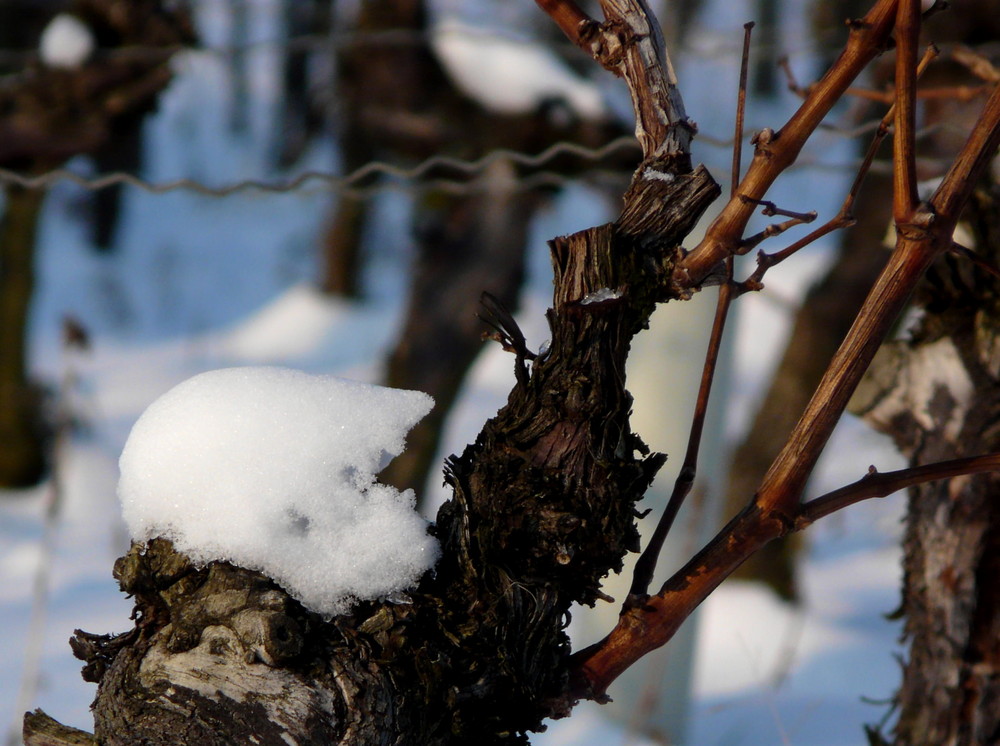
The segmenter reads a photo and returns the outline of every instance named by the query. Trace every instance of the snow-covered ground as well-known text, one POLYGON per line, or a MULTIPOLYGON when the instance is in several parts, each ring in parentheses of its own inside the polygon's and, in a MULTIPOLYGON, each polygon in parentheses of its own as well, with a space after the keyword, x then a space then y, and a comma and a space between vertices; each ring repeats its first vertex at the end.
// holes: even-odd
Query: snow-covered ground
MULTIPOLYGON (((70 380, 60 397, 84 426, 62 443, 58 456, 62 501, 53 532, 46 534, 44 514, 54 486, 0 495, 0 727, 17 724, 24 709, 40 707, 67 724, 88 728, 94 687, 83 682, 66 641, 76 628, 101 633, 128 629, 130 606, 111 579, 111 564, 128 546, 116 494, 118 456, 131 426, 149 403, 185 378, 206 370, 234 365, 276 364, 374 382, 399 322, 409 245, 405 194, 382 196, 369 246, 380 247, 367 274, 368 300, 353 304, 323 298, 308 285, 316 270, 315 241, 332 197, 317 188, 280 196, 250 193, 215 200, 180 191, 158 196, 130 190, 118 254, 100 257, 90 249, 78 216, 79 190, 60 185, 46 203, 37 264, 39 281, 31 325, 32 367, 38 377, 55 388, 70 380), (93 335, 90 352, 60 351, 60 323, 65 314, 80 320, 93 335), (38 579, 47 589, 44 604, 32 605, 38 579), (40 652, 37 673, 30 662, 40 652)), ((793 608, 755 585, 727 583, 707 601, 700 621, 689 744, 835 746, 862 743, 861 724, 879 721, 887 707, 865 703, 889 697, 897 683, 897 625, 884 619, 898 602, 901 495, 857 506, 810 529, 802 574, 803 602, 793 608)), ((178 62, 178 76, 149 127, 150 180, 190 176, 215 184, 266 174, 274 83, 265 47, 251 70, 256 95, 250 131, 236 136, 226 129, 226 70, 220 57, 198 52, 178 62)), ((731 439, 746 424, 780 347, 792 306, 826 259, 828 244, 773 270, 765 295, 741 299, 726 431, 731 439)), ((725 137, 730 127, 737 73, 732 51, 738 43, 745 14, 709 11, 678 65, 688 111, 706 133, 725 137)), ((531 279, 520 316, 531 345, 542 343, 550 284, 544 239, 597 223, 607 208, 598 194, 576 186, 555 200, 533 228, 531 279)), ((503 401, 513 380, 510 357, 490 348, 478 363, 449 424, 445 451, 458 451, 503 401)), ((844 422, 810 489, 814 495, 860 477, 872 462, 884 471, 900 464, 884 441, 855 422, 844 422)), ((586 705, 534 741, 546 745, 645 743, 604 718, 599 706, 586 705)), ((787 209, 816 209, 828 217, 838 206, 842 177, 804 168, 787 176, 772 196, 787 209)), ((785 99, 751 108, 750 123, 775 126, 795 102, 785 99)), ((848 153, 845 143, 828 134, 803 157, 831 161, 848 153)), ((700 145, 695 154, 726 182, 729 152, 700 145)), ((319 146, 302 167, 332 168, 332 150, 319 146)), ((207 4, 201 18, 217 41, 224 27, 207 4)), ((267 13, 260 11, 252 33, 271 39, 267 13)), ((791 16, 788 38, 801 38, 801 20, 791 16)))

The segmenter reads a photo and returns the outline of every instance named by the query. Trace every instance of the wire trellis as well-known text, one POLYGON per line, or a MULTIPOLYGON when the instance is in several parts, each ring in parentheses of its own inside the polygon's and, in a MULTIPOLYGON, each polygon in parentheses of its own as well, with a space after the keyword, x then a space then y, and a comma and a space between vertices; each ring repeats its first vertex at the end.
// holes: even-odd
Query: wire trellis
MULTIPOLYGON (((439 191, 452 194, 468 194, 481 193, 495 188, 496 181, 480 177, 492 163, 503 161, 527 168, 540 169, 560 156, 569 155, 595 163, 605 158, 634 151, 638 159, 640 147, 632 136, 621 136, 600 147, 587 147, 568 141, 557 142, 535 155, 507 149, 496 149, 475 160, 465 160, 443 155, 435 155, 408 169, 385 161, 372 161, 345 176, 319 170, 308 170, 287 179, 270 180, 253 178, 215 186, 192 178, 153 182, 129 173, 118 171, 88 177, 66 168, 54 169, 35 176, 0 167, 0 186, 15 186, 27 189, 49 189, 62 182, 69 182, 91 192, 121 184, 135 187, 154 194, 182 191, 218 198, 249 192, 284 194, 318 186, 323 190, 364 199, 385 190, 422 191, 439 191), (430 176, 437 170, 451 171, 468 178, 447 178, 430 176)), ((559 187, 582 180, 583 175, 544 170, 510 179, 515 191, 528 191, 548 187, 559 187)), ((791 168, 825 171, 852 172, 861 164, 860 158, 837 163, 801 157, 791 168)), ((854 138, 873 131, 879 122, 874 120, 852 128, 825 125, 824 130, 841 137, 854 138)), ((696 141, 717 148, 731 148, 732 140, 699 133, 696 141)), ((623 172, 594 167, 585 172, 586 177, 593 179, 621 178, 623 172)), ((921 138, 941 130, 962 132, 961 128, 949 123, 941 123, 921 129, 917 134, 921 138)), ((947 160, 924 159, 920 164, 932 167, 947 160)))
MULTIPOLYGON (((408 46, 431 43, 435 32, 407 29, 388 29, 375 31, 346 30, 261 39, 239 43, 166 46, 148 46, 136 45, 95 50, 104 58, 137 61, 151 58, 157 60, 171 54, 186 52, 226 58, 262 50, 274 52, 327 52, 343 50, 355 45, 408 46)), ((795 44, 758 42, 751 45, 752 53, 778 50, 783 56, 794 57, 836 51, 842 47, 842 42, 835 30, 821 32, 817 38, 795 44)), ((677 54, 689 54, 702 61, 738 57, 742 50, 741 44, 713 41, 712 45, 681 42, 677 54)), ((12 67, 38 63, 40 54, 34 49, 0 48, 0 66, 12 67)), ((463 34, 520 41, 532 39, 514 29, 463 27, 463 34)), ((546 44, 555 54, 572 58, 586 58, 585 53, 570 44, 546 44)), ((546 40, 537 40, 542 45, 546 40)))

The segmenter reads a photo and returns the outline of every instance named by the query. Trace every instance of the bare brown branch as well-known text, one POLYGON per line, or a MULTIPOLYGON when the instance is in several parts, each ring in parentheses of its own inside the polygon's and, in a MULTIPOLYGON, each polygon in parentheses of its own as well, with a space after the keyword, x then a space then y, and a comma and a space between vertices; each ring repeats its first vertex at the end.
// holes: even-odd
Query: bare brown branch
POLYGON ((591 53, 591 49, 584 39, 586 30, 590 25, 596 23, 572 0, 536 0, 537 5, 552 18, 563 32, 573 43, 591 53))
POLYGON ((744 34, 737 108, 735 120, 735 127, 730 198, 736 198, 741 171, 741 161, 744 130, 744 122, 748 73, 750 40, 754 23, 750 22, 744 24, 744 34))
POLYGON ((848 334, 835 356, 787 443, 766 475, 757 496, 757 501, 765 511, 775 510, 791 517, 796 513, 798 501, 805 483, 857 384, 888 331, 905 305, 917 281, 943 246, 929 235, 914 235, 909 231, 901 231, 896 248, 868 296, 848 334))
POLYGON ((1000 84, 993 89, 977 124, 955 162, 949 170, 930 201, 932 208, 939 219, 943 219, 953 229, 958 220, 961 209, 970 196, 984 169, 995 156, 1000 140, 1000 84))
POLYGON ((626 607, 634 604, 647 594, 654 575, 658 557, 680 509, 691 490, 697 473, 698 459, 703 430, 726 323, 731 303, 736 295, 732 281, 733 263, 731 259, 727 263, 727 277, 720 287, 717 305, 691 426, 684 462, 677 476, 670 498, 646 548, 636 563, 626 607))
POLYGON ((918 202, 915 154, 916 104, 915 100, 917 56, 921 19, 920 14, 920 4, 918 0, 900 0, 897 13, 896 32, 897 45, 895 75, 895 118, 894 123, 893 180, 894 218, 897 223, 902 223, 910 220, 918 202))
MULTIPOLYGON (((727 262, 725 280, 720 287, 716 310, 691 425, 684 462, 676 478, 670 498, 646 547, 637 561, 633 573, 633 579, 625 608, 641 602, 647 594, 654 575, 659 555, 680 509, 690 492, 697 474, 697 467, 703 429, 723 336, 731 302, 737 295, 733 279, 733 262, 731 257, 727 262)), ((731 196, 735 196, 739 178, 748 73, 749 51, 753 22, 745 23, 741 69, 737 100, 731 181, 731 196)))
MULTIPOLYGON (((760 232, 740 241, 736 254, 742 255, 747 253, 765 240, 780 234, 795 226, 812 222, 817 216, 815 212, 792 214, 789 220, 770 225, 760 232)), ((769 211, 765 210, 764 215, 790 214, 784 211, 769 211)))
POLYGON ((590 54, 604 67, 623 79, 629 87, 636 119, 635 132, 645 158, 681 157, 685 162, 689 159, 690 141, 696 130, 686 115, 676 76, 665 47, 659 25, 642 0, 600 0, 606 21, 598 23, 587 16, 573 0, 536 0, 537 4, 548 13, 570 39, 590 54))
MULTIPOLYGON (((862 20, 853 24, 845 50, 837 61, 816 85, 797 111, 778 133, 765 129, 758 138, 755 155, 740 185, 739 194, 754 199, 761 199, 778 175, 794 162, 804 144, 846 89, 864 68, 885 47, 895 21, 897 0, 880 0, 862 20)), ((674 278, 678 287, 698 287, 722 260, 735 253, 754 208, 741 200, 733 198, 724 208, 709 228, 703 240, 678 264, 674 278)))
MULTIPOLYGON (((870 169, 881 144, 889 132, 889 126, 895 115, 895 108, 893 104, 888 110, 877 127, 875 136, 869 146, 852 184, 838 213, 827 222, 804 237, 778 252, 770 253, 760 252, 757 257, 757 268, 741 285, 741 292, 759 290, 764 276, 769 269, 783 261, 798 251, 833 231, 849 227, 854 223, 853 208, 861 187, 870 169)), ((933 44, 928 46, 917 68, 917 78, 924 73, 931 61, 938 55, 938 50, 933 44)))
POLYGON ((659 24, 642 0, 599 0, 607 21, 602 26, 602 39, 595 51, 595 57, 606 67, 622 77, 629 87, 636 118, 636 135, 646 159, 676 156, 687 156, 696 127, 687 118, 677 79, 663 40, 659 24))
MULTIPOLYGON (((1000 88, 994 92, 962 152, 930 202, 937 215, 919 207, 897 226, 897 246, 865 301, 857 317, 787 443, 764 478, 755 499, 653 597, 623 612, 616 627, 604 640, 575 654, 575 687, 580 696, 599 697, 609 684, 638 658, 668 641, 687 617, 737 566, 766 543, 795 529, 804 512, 799 500, 806 482, 850 396, 926 268, 942 252, 950 249, 952 232, 960 209, 1000 142, 1000 88)), ((809 510, 817 514, 832 508, 837 500, 851 500, 850 487, 846 492, 813 504, 809 510)), ((880 484, 880 489, 892 486, 892 480, 928 477, 929 472, 893 476, 880 484)), ((981 460, 971 463, 976 471, 988 463, 981 460)))
POLYGON ((884 497, 903 489, 927 482, 991 471, 1000 471, 1000 453, 940 462, 891 472, 879 473, 872 467, 867 475, 858 481, 805 503, 795 522, 795 530, 802 530, 823 517, 867 499, 884 497))

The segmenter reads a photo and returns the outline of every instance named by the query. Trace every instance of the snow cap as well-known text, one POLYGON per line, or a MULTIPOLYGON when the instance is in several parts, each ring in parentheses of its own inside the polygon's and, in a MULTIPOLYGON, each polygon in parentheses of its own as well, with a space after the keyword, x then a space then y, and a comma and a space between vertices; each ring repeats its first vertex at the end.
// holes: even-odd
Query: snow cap
POLYGON ((377 483, 374 476, 385 460, 403 451, 405 433, 434 406, 428 394, 387 388, 277 367, 245 367, 211 371, 186 380, 156 400, 135 423, 121 455, 118 493, 132 538, 141 542, 162 535, 198 564, 221 560, 266 573, 310 609, 329 616, 346 612, 355 600, 369 600, 396 594, 412 586, 438 557, 437 543, 426 533, 427 523, 414 511, 414 494, 377 483))

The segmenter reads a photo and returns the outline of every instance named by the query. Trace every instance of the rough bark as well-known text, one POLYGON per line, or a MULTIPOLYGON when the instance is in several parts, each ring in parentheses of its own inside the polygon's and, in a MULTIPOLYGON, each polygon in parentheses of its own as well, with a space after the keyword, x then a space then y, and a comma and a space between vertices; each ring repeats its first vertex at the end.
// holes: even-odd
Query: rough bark
MULTIPOLYGON (((644 327, 656 303, 687 296, 740 247, 749 214, 744 200, 734 197, 699 245, 685 254, 679 244, 719 189, 704 169, 691 169, 687 146, 693 132, 644 3, 604 0, 607 24, 590 21, 571 0, 539 0, 566 32, 626 79, 634 94, 638 138, 645 153, 616 222, 551 241, 555 276, 551 349, 528 366, 522 337, 512 322, 500 317, 498 336, 515 354, 515 386, 504 406, 462 455, 449 460, 447 477, 455 496, 441 508, 434 530, 442 545, 441 561, 406 599, 360 604, 349 614, 324 621, 297 605, 263 576, 218 562, 196 569, 160 539, 134 548, 116 566, 117 578, 136 601, 136 628, 115 638, 78 633, 73 644, 98 686, 98 735, 108 743, 174 743, 179 735, 205 743, 518 743, 547 716, 565 715, 578 697, 601 699, 609 683, 640 656, 667 641, 685 618, 734 568, 765 543, 847 505, 957 468, 869 477, 825 497, 800 503, 805 483, 854 388, 925 270, 948 247, 958 210, 1000 142, 1000 90, 992 92, 981 121, 928 205, 902 204, 897 245, 799 422, 750 505, 653 596, 638 591, 625 602, 619 624, 604 640, 570 657, 564 630, 570 605, 600 598, 600 579, 636 544, 635 507, 664 457, 647 451, 630 429, 624 373, 631 337, 644 327)), ((863 23, 855 24, 841 66, 826 76, 783 130, 760 137, 744 186, 756 194, 774 180, 860 69, 883 47, 897 15, 895 0, 880 0, 863 23)), ((901 86, 898 125, 902 130, 912 112, 901 86)), ((997 457, 959 467, 960 473, 995 468, 997 457)), ((914 17, 916 6, 907 2, 898 16, 914 17)), ((901 33, 900 44, 912 52, 913 38, 901 33)))
MULTIPOLYGON (((910 497, 905 540, 903 611, 909 651, 900 695, 900 717, 895 734, 895 743, 987 744, 1000 742, 1000 548, 1000 480, 995 475, 965 478, 917 489, 910 497)), ((960 399, 962 382, 937 382, 923 404, 934 420, 930 421, 914 410, 911 421, 898 423, 895 438, 915 462, 925 462, 942 454, 998 451, 1000 441, 1000 284, 994 276, 948 261, 930 278, 933 284, 923 304, 927 314, 906 357, 917 361, 922 351, 943 352, 941 363, 963 369, 975 393, 964 401, 960 399)), ((1000 187, 995 183, 977 192, 969 209, 979 250, 996 263, 1000 258, 1000 187)))
POLYGON ((96 746, 97 742, 92 734, 60 724, 39 709, 31 713, 27 713, 24 718, 24 746, 96 746))
POLYGON ((115 568, 123 589, 136 597, 136 629, 115 638, 78 633, 73 647, 87 662, 86 676, 100 682, 95 708, 98 738, 106 744, 179 742, 213 744, 245 742, 254 734, 258 743, 373 744, 518 743, 546 717, 563 712, 569 650, 564 630, 572 602, 594 603, 602 576, 620 566, 623 553, 636 547, 635 506, 663 457, 640 455, 644 448, 627 424, 631 401, 624 387, 624 365, 631 337, 643 326, 656 301, 671 297, 669 281, 678 242, 719 189, 703 169, 690 173, 682 160, 655 165, 674 179, 639 179, 621 221, 552 241, 556 280, 551 352, 530 367, 517 355, 518 383, 508 402, 465 453, 449 461, 448 476, 456 495, 440 512, 435 530, 443 546, 442 560, 405 603, 362 603, 350 614, 326 622, 304 610, 258 574, 219 563, 194 569, 164 541, 133 549, 115 568), (588 304, 587 295, 604 288, 619 289, 621 297, 588 304))

